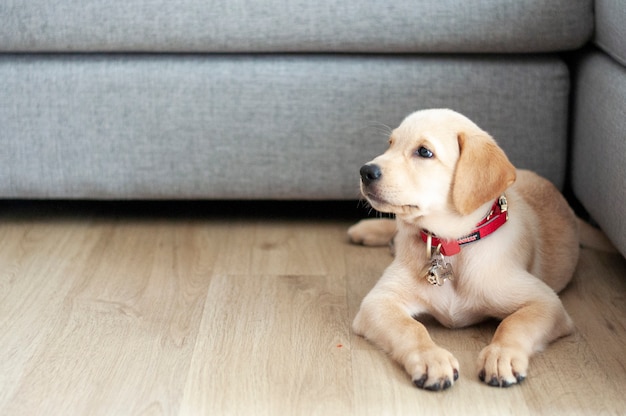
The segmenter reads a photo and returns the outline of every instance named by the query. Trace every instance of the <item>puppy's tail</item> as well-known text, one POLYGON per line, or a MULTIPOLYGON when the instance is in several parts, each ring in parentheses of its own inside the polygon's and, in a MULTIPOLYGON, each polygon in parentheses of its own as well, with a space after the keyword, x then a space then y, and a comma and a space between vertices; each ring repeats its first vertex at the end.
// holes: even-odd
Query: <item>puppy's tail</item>
POLYGON ((593 226, 582 219, 578 218, 579 235, 580 245, 585 248, 588 248, 609 253, 617 253, 617 250, 605 234, 600 229, 593 226))

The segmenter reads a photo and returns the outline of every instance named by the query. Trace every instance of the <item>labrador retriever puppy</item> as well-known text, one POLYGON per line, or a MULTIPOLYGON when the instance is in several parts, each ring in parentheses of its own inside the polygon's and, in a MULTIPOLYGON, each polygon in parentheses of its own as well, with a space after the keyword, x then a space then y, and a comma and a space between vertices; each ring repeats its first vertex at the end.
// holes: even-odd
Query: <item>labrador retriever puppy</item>
POLYGON ((491 342, 479 355, 478 377, 490 386, 508 387, 526 379, 530 356, 554 340, 572 332, 573 325, 557 294, 572 278, 579 252, 578 221, 564 198, 550 182, 528 171, 516 170, 492 137, 463 115, 444 109, 417 111, 406 118, 391 134, 387 151, 361 168, 361 193, 375 210, 395 214, 395 219, 377 219, 363 220, 350 228, 348 234, 353 242, 369 245, 382 245, 394 241, 395 257, 375 286, 363 300, 353 324, 353 330, 378 346, 404 367, 417 387, 437 391, 451 387, 459 377, 459 363, 451 353, 435 344, 419 318, 428 314, 449 328, 465 327, 493 317, 501 321, 491 342))

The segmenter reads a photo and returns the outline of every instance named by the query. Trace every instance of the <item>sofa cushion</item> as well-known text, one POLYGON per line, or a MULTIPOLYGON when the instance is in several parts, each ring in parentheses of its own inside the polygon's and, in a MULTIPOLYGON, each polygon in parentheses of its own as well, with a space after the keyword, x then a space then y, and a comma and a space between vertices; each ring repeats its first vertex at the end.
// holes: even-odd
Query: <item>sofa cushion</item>
POLYGON ((596 0, 595 6, 596 18, 595 43, 614 58, 624 65, 626 65, 626 3, 622 0, 596 0))
POLYGON ((563 62, 553 57, 420 57, 303 55, 76 55, 0 55, 0 144, 0 198, 76 198, 345 199, 358 199, 358 167, 386 149, 389 131, 415 110, 432 107, 450 107, 463 113, 494 135, 516 165, 535 170, 561 186, 565 167, 569 74, 563 62))
POLYGON ((593 25, 592 0, 475 0, 429 0, 421 1, 399 0, 385 3, 375 0, 342 1, 332 0, 277 0, 267 1, 245 0, 164 0, 142 1, 114 0, 1 0, 0 8, 0 51, 27 52, 114 51, 157 52, 478 52, 535 52, 556 51, 578 48, 590 38, 593 25))
POLYGON ((577 197, 625 256, 626 254, 626 216, 624 215, 626 203, 626 167, 623 162, 626 151, 626 118, 623 113, 626 106, 626 69, 602 53, 595 53, 585 57, 581 63, 577 80, 576 102, 574 116, 573 168, 572 185, 577 197))

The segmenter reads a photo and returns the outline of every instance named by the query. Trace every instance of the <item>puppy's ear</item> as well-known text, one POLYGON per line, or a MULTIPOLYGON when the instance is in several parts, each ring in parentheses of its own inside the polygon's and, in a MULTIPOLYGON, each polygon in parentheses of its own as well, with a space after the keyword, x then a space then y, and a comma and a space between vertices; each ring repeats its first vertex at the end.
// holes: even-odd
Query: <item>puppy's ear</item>
POLYGON ((460 155, 456 168, 452 189, 452 201, 457 211, 463 215, 469 214, 477 209, 482 205, 501 195, 516 179, 516 170, 502 150, 491 137, 486 134, 468 136, 464 133, 459 133, 458 140, 460 155))

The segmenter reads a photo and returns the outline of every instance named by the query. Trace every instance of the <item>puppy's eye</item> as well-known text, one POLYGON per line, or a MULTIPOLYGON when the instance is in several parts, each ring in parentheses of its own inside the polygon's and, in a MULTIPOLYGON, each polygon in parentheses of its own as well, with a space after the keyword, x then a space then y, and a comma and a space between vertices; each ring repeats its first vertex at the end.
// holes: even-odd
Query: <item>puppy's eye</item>
POLYGON ((420 157, 425 158, 432 158, 434 155, 432 151, 431 151, 427 148, 423 146, 421 146, 416 150, 415 154, 420 157))

